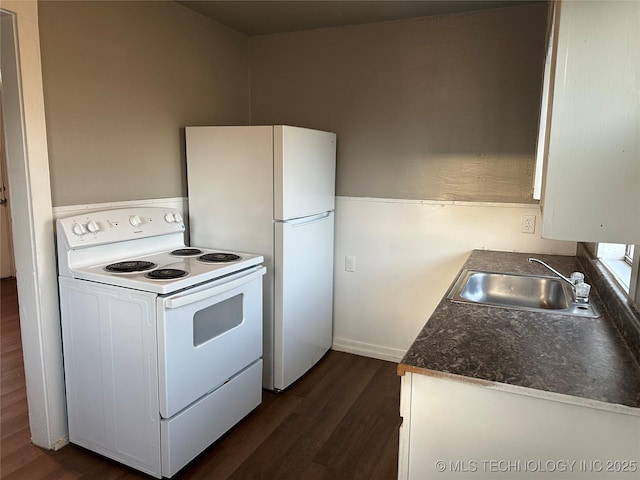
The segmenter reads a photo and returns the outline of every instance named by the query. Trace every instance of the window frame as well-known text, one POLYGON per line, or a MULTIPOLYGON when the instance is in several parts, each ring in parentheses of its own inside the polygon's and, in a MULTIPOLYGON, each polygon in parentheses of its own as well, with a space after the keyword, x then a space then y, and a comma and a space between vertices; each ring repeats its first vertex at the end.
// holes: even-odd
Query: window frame
POLYGON ((635 251, 635 246, 632 244, 627 244, 625 249, 625 253, 624 258, 625 262, 632 266, 633 264, 633 259, 635 251))
POLYGON ((637 245, 635 245, 633 259, 631 267, 631 279, 629 289, 629 296, 636 306, 640 309, 640 247, 637 245))
POLYGON ((613 275, 620 287, 635 305, 640 309, 640 254, 640 247, 635 245, 623 244, 597 243, 596 246, 596 257, 607 270, 613 275))

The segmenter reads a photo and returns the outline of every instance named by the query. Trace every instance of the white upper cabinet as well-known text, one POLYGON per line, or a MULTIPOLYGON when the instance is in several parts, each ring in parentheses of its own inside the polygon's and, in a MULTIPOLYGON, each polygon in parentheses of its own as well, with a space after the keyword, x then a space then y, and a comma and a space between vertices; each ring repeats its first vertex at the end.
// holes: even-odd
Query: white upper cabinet
POLYGON ((543 237, 562 240, 640 244, 640 1, 564 1, 556 3, 548 76, 545 84, 549 96, 543 102, 539 156, 544 162, 542 173, 543 237))

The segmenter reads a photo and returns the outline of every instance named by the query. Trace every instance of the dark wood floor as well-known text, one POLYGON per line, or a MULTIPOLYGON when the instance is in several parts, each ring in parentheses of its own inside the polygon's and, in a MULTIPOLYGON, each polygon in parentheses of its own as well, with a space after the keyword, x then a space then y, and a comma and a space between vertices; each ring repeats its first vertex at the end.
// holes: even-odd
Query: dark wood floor
MULTIPOLYGON (((390 480, 397 478, 400 382, 393 363, 331 351, 312 371, 282 394, 264 393, 263 404, 173 478, 182 480, 191 479, 339 480, 376 479, 390 480)), ((148 479, 152 478, 73 445, 67 446, 57 452, 43 450, 30 444, 15 281, 8 279, 1 282, 1 368, 0 479, 66 479, 148 479)))

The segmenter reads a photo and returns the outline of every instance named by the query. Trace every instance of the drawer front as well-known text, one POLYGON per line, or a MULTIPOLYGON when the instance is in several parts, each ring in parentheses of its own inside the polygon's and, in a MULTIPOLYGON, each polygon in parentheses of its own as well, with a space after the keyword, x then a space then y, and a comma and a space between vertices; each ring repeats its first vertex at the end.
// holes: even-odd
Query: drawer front
POLYGON ((262 399, 262 359, 253 364, 219 388, 191 406, 170 419, 161 420, 162 476, 171 477, 260 404, 262 399))

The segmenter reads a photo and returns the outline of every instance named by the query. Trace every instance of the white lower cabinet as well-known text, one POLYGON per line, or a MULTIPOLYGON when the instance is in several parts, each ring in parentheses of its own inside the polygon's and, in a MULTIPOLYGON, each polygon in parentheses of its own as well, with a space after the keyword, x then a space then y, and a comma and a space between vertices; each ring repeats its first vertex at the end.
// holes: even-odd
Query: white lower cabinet
POLYGON ((580 399, 547 393, 530 390, 509 391, 509 387, 462 378, 453 379, 406 372, 402 378, 400 413, 403 419, 400 431, 399 478, 415 480, 442 479, 640 479, 640 409, 580 399))

